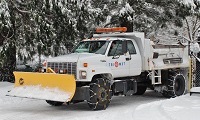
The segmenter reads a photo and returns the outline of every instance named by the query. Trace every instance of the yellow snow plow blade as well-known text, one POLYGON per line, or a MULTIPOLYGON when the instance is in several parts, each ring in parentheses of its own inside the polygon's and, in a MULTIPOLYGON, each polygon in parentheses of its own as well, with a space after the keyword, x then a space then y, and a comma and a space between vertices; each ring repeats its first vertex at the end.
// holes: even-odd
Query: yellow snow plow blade
POLYGON ((10 96, 22 97, 29 98, 41 99, 48 100, 57 101, 66 102, 70 101, 73 97, 75 92, 76 86, 74 75, 63 74, 47 73, 27 72, 13 72, 15 77, 15 82, 14 89, 13 89, 7 94, 10 96))

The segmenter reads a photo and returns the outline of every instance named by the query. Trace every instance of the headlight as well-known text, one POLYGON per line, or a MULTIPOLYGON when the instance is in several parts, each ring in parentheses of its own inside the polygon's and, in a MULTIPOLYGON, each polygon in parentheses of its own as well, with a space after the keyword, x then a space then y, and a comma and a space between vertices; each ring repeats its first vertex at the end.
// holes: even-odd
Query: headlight
POLYGON ((87 73, 86 71, 80 71, 80 79, 86 79, 87 73))
POLYGON ((45 71, 45 69, 42 69, 42 73, 46 72, 45 71))
POLYGON ((60 73, 64 73, 64 70, 60 69, 59 72, 60 73))

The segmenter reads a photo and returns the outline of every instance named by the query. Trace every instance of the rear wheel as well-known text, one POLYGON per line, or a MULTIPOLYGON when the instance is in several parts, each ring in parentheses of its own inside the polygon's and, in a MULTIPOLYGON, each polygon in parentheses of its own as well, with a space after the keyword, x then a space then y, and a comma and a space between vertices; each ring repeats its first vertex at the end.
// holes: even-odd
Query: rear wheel
POLYGON ((142 95, 146 92, 147 86, 137 86, 137 92, 133 95, 142 95))
POLYGON ((169 74, 169 78, 167 82, 166 81, 166 86, 167 90, 163 91, 162 95, 165 97, 169 98, 179 96, 184 94, 186 89, 185 86, 186 88, 185 84, 186 84, 185 78, 182 74, 178 74, 175 72, 169 74))
POLYGON ((60 102, 47 100, 46 101, 49 105, 56 106, 60 106, 64 103, 62 102, 60 102))
POLYGON ((111 100, 112 95, 111 92, 111 86, 109 81, 103 78, 96 78, 93 80, 95 81, 90 84, 90 100, 88 102, 89 107, 94 110, 103 110, 107 108, 111 100))

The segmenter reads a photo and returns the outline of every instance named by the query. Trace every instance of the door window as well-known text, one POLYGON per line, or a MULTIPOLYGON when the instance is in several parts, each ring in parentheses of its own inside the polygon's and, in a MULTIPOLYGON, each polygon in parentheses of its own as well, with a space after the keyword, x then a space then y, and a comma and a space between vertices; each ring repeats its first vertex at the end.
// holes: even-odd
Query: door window
POLYGON ((108 53, 108 56, 114 56, 119 55, 123 55, 122 48, 122 41, 118 40, 114 41, 111 43, 110 49, 108 53))
POLYGON ((127 48, 129 52, 129 54, 136 54, 136 50, 134 45, 132 41, 128 40, 130 41, 127 41, 127 48))

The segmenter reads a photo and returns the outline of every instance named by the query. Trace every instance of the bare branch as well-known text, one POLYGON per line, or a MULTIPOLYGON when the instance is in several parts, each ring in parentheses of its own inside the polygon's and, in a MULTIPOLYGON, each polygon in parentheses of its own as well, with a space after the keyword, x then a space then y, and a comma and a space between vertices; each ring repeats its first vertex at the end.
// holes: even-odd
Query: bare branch
POLYGON ((198 26, 193 32, 193 36, 195 34, 200 27, 200 25, 198 25, 198 26))
POLYGON ((17 3, 23 6, 26 6, 32 2, 31 0, 29 1, 27 1, 24 3, 17 0, 16 1, 17 3))
POLYGON ((185 18, 187 26, 188 34, 190 40, 192 41, 192 38, 190 33, 190 31, 191 33, 190 28, 187 18, 185 18))
POLYGON ((16 9, 19 13, 25 13, 30 14, 32 12, 28 11, 19 9, 15 3, 14 4, 13 0, 10 0, 12 4, 16 9))
POLYGON ((193 33, 194 33, 198 20, 198 18, 196 16, 195 23, 193 25, 193 33))

